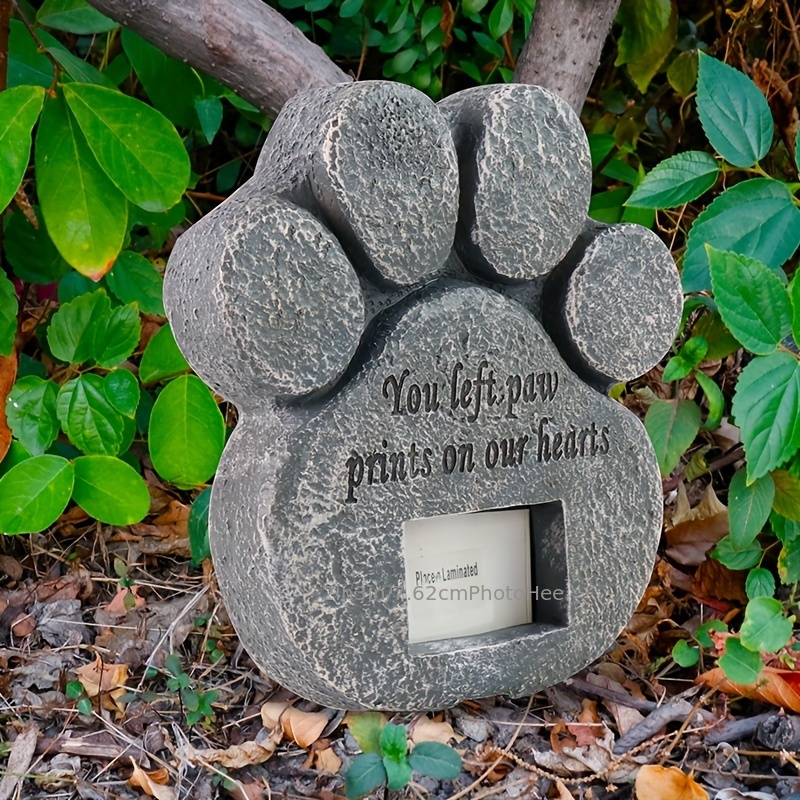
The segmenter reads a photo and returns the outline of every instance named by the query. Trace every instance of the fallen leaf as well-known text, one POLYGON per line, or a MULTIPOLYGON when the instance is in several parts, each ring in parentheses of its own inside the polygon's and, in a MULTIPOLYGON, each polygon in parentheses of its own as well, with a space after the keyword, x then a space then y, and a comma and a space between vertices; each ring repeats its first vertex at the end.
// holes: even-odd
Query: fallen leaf
POLYGON ((582 708, 580 713, 578 714, 577 723, 568 723, 567 728, 573 735, 577 744, 580 747, 594 745, 598 739, 603 737, 606 729, 602 723, 596 709, 596 702, 585 698, 582 701, 582 708))
POLYGON ((703 673, 696 678, 696 682, 709 687, 717 687, 719 691, 732 695, 737 695, 764 702, 800 713, 800 671, 779 669, 772 667, 763 667, 757 683, 748 685, 738 684, 726 678, 722 669, 717 667, 703 673))
POLYGON ((17 370, 17 359, 15 354, 7 357, 0 356, 0 462, 4 458, 10 446, 12 438, 12 434, 7 422, 5 411, 6 401, 15 381, 17 370))
POLYGON ((102 707, 110 710, 124 712, 124 705, 118 702, 119 698, 127 692, 125 686, 128 676, 128 664, 103 663, 102 657, 98 655, 94 663, 88 664, 76 669, 76 674, 88 697, 92 698, 100 696, 102 707))
POLYGON ((162 768, 153 772, 146 772, 131 758, 133 766, 133 773, 129 779, 129 783, 133 786, 141 788, 145 793, 159 800, 175 800, 175 794, 173 789, 166 785, 168 778, 168 773, 166 769, 162 768))
POLYGON ((712 486, 709 485, 700 503, 692 510, 689 506, 685 487, 682 482, 678 488, 676 507, 671 519, 665 527, 667 545, 666 554, 669 558, 683 565, 690 566, 698 565, 706 561, 707 554, 729 531, 728 510, 717 498, 712 486))
POLYGON ((637 800, 709 800, 708 792, 678 768, 672 767, 667 768, 655 765, 645 765, 639 769, 635 782, 635 789, 637 800))
POLYGON ((228 769, 239 769, 244 767, 263 763, 273 755, 282 737, 282 729, 278 727, 261 741, 250 741, 223 749, 214 749, 198 750, 188 744, 178 749, 179 756, 197 765, 212 764, 218 764, 228 769))
POLYGON ((449 0, 443 0, 442 5, 442 18, 440 22, 440 27, 445 35, 442 45, 445 49, 451 45, 452 41, 452 31, 455 17, 453 7, 449 0))
POLYGON ((714 559, 709 559, 699 565, 691 581, 692 593, 698 598, 707 599, 727 600, 742 603, 747 601, 745 586, 747 571, 740 570, 734 571, 714 559))
POLYGON ((280 728, 285 736, 304 748, 308 747, 319 738, 330 719, 327 714, 320 712, 304 712, 284 702, 269 702, 263 705, 261 710, 262 724, 269 730, 280 728))
POLYGON ((330 746, 322 750, 318 750, 314 752, 314 756, 313 763, 316 769, 322 772, 327 772, 333 774, 337 774, 342 765, 342 761, 330 746))
POLYGON ((131 610, 141 608, 146 604, 146 599, 138 596, 139 588, 135 585, 129 588, 120 588, 110 602, 102 607, 105 612, 114 616, 123 617, 131 610), (129 595, 134 598, 132 607, 128 608, 125 604, 130 604, 131 600, 125 600, 129 595))
POLYGON ((445 721, 435 721, 426 716, 422 716, 414 724, 410 734, 411 741, 415 744, 422 742, 438 742, 444 744, 449 744, 454 738, 457 742, 461 742, 465 737, 458 734, 454 731, 450 723, 445 721))
POLYGON ((14 794, 25 777, 34 755, 38 732, 38 728, 32 724, 28 724, 19 734, 12 744, 7 763, 3 769, 3 777, 0 783, 0 800, 7 800, 14 794))
MULTIPOLYGON (((644 720, 644 716, 637 710, 622 703, 617 703, 604 698, 603 705, 613 714, 619 736, 622 736, 644 720)), ((623 697, 630 694, 624 685, 605 674, 597 674, 589 673, 586 677, 587 682, 599 686, 610 689, 618 693, 623 697)))
POLYGON ((574 796, 570 792, 563 782, 557 779, 556 779, 555 783, 558 794, 558 800, 574 800, 574 796))

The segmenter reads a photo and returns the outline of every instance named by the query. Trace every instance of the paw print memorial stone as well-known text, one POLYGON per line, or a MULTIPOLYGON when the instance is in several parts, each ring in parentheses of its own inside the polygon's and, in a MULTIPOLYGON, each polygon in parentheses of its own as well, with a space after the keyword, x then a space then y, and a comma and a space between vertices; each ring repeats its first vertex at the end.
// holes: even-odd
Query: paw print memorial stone
POLYGON ((592 174, 586 138, 578 118, 560 98, 536 86, 488 86, 464 91, 437 104, 401 83, 365 82, 308 91, 289 102, 270 131, 253 178, 180 238, 169 263, 165 299, 177 341, 198 375, 239 409, 239 423, 228 444, 213 487, 209 534, 220 585, 242 643, 267 673, 302 696, 339 708, 427 709, 499 693, 522 695, 569 677, 603 652, 627 621, 647 583, 660 531, 662 490, 654 455, 641 422, 603 391, 650 369, 669 348, 680 319, 681 299, 677 270, 665 246, 651 231, 634 225, 600 226, 587 219, 592 174))

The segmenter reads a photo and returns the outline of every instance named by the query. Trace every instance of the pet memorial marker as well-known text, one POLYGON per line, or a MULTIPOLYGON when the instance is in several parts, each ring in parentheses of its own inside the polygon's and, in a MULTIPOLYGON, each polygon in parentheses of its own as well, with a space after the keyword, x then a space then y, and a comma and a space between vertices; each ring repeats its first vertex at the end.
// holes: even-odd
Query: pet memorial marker
POLYGON ((639 419, 603 393, 614 383, 636 377, 657 363, 671 344, 682 312, 678 273, 667 249, 651 231, 634 225, 602 226, 587 220, 592 170, 586 137, 577 117, 561 99, 540 87, 517 85, 475 87, 436 104, 407 85, 366 81, 313 90, 291 99, 273 125, 252 179, 180 238, 169 263, 165 299, 177 342, 198 374, 239 409, 239 421, 222 458, 212 493, 209 536, 223 596, 244 646, 267 673, 301 696, 338 708, 428 709, 495 694, 524 695, 573 675, 613 643, 647 585, 661 526, 661 485, 653 451, 639 419))

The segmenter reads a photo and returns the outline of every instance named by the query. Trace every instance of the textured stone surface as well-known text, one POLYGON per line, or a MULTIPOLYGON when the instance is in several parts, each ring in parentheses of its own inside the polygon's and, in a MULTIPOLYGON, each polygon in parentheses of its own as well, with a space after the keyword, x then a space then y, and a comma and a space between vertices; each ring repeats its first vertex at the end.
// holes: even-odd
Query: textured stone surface
POLYGON ((588 230, 573 251, 553 272, 544 289, 544 321, 548 330, 561 344, 562 353, 572 368, 601 384, 630 380, 643 374, 658 363, 673 341, 678 329, 682 312, 682 296, 674 291, 676 272, 675 264, 666 246, 652 231, 638 225, 624 224, 588 230))
POLYGON ((294 692, 337 708, 424 709, 500 693, 520 695, 564 679, 600 655, 627 621, 647 583, 660 530, 661 484, 651 447, 640 421, 594 388, 608 383, 604 375, 637 368, 667 348, 680 292, 677 272, 645 231, 586 222, 588 152, 573 117, 545 92, 523 86, 468 93, 447 101, 462 170, 491 163, 506 180, 494 185, 461 177, 460 230, 480 230, 480 250, 492 270, 478 264, 469 245, 448 255, 455 225, 456 182, 446 117, 414 90, 378 82, 311 92, 292 102, 271 131, 254 178, 182 237, 169 264, 165 300, 177 341, 198 373, 240 408, 240 422, 225 450, 212 494, 209 536, 220 585, 240 638, 257 663, 294 692), (535 585, 565 592, 562 600, 535 603, 534 623, 458 639, 409 644, 403 524, 410 519, 519 506, 532 508, 535 585), (618 325, 606 304, 636 306, 618 325), (503 139, 534 128, 518 145, 503 139))
POLYGON ((458 153, 461 188, 457 248, 467 268, 487 278, 526 280, 546 273, 562 259, 582 230, 589 205, 591 186, 591 164, 585 132, 575 112, 559 97, 537 86, 514 84, 477 87, 452 95, 438 104, 450 124, 458 153))
POLYGON ((344 84, 300 94, 288 103, 276 121, 259 160, 256 179, 272 191, 290 197, 314 212, 332 228, 356 265, 380 283, 392 286, 409 284, 426 277, 441 267, 452 245, 458 208, 458 179, 455 148, 446 123, 432 101, 409 86, 385 82, 368 82, 351 85, 344 84))

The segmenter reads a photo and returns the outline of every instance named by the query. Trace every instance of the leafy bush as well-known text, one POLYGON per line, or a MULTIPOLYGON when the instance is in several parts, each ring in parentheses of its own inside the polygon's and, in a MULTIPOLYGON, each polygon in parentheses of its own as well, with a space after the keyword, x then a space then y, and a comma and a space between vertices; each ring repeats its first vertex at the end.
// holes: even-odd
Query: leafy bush
MULTIPOLYGON (((760 165, 773 146, 773 119, 766 98, 746 75, 701 53, 697 97, 698 114, 704 130, 719 158, 700 151, 684 152, 663 161, 650 172, 632 194, 628 203, 663 210, 694 201, 712 187, 721 176, 742 179, 725 190, 698 216, 690 230, 683 259, 682 281, 688 296, 681 345, 664 369, 664 381, 696 380, 706 403, 705 419, 695 399, 654 400, 644 418, 664 476, 671 474, 701 428, 712 432, 719 426, 727 408, 722 389, 699 368, 704 359, 720 359, 743 347, 752 356, 739 377, 729 412, 740 430, 747 464, 732 477, 729 493, 730 534, 718 543, 711 555, 732 570, 750 570, 745 588, 749 599, 739 637, 728 639, 720 664, 730 678, 744 684, 754 681, 761 669, 761 652, 777 654, 791 642, 793 617, 786 617, 781 602, 773 597, 776 587, 772 573, 762 566, 766 550, 760 536, 766 526, 779 541, 778 574, 784 585, 800 581, 800 354, 800 284, 796 276, 789 284, 782 267, 800 245, 800 202, 792 192, 798 187, 768 175, 760 165)), ((672 655, 685 666, 697 660, 696 652, 683 643, 672 655)))

